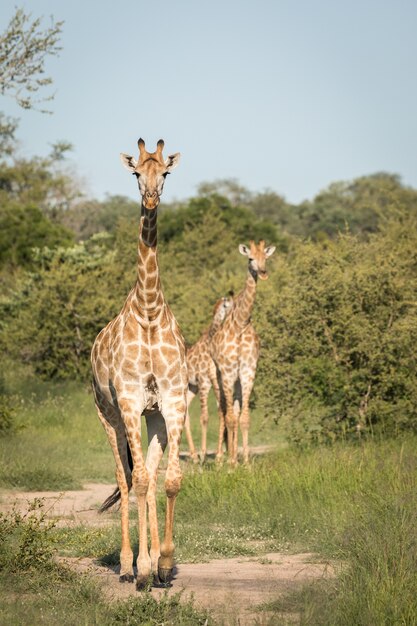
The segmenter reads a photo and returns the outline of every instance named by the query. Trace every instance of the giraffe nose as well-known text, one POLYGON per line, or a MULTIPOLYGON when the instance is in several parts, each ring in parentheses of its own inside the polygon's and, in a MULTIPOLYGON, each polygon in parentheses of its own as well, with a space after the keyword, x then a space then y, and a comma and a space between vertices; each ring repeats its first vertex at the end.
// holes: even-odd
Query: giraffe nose
POLYGON ((156 190, 152 191, 148 191, 148 189, 145 193, 145 197, 148 199, 156 199, 157 197, 157 192, 156 190))
POLYGON ((268 278, 268 274, 266 270, 259 270, 258 273, 259 278, 262 280, 266 280, 268 278))

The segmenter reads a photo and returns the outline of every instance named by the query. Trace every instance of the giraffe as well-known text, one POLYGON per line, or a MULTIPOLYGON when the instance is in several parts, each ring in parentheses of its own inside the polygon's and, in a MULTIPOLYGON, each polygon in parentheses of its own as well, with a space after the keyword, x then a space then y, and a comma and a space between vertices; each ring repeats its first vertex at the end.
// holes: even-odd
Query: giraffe
MULTIPOLYGON (((208 397, 210 389, 213 386, 217 404, 220 410, 220 390, 218 384, 215 365, 209 351, 209 343, 211 338, 221 325, 223 321, 230 311, 233 304, 232 296, 220 298, 215 305, 211 324, 202 334, 196 343, 187 350, 188 382, 187 407, 186 432, 191 457, 194 461, 198 460, 193 441, 190 428, 189 409, 190 404, 195 395, 199 392, 201 409, 200 420, 202 432, 200 459, 204 462, 207 450, 207 428, 209 416, 208 409, 208 397)), ((224 420, 223 414, 219 409, 219 419, 224 420)), ((222 439, 217 446, 221 451, 223 441, 222 439)))
MULTIPOLYGON (((238 420, 242 434, 243 452, 244 463, 248 463, 249 457, 248 435, 250 422, 249 407, 249 399, 253 386, 259 354, 259 338, 251 322, 251 315, 256 295, 257 279, 266 280, 268 276, 266 269, 266 259, 272 255, 276 248, 272 246, 265 247, 265 243, 262 239, 257 246, 252 240, 249 247, 243 244, 239 245, 239 252, 243 255, 248 257, 248 270, 245 287, 234 299, 233 309, 222 325, 211 338, 210 345, 210 352, 216 365, 221 394, 221 403, 227 431, 227 444, 230 463, 237 464, 238 420)), ((220 424, 219 442, 223 439, 224 425, 220 424)))
POLYGON ((158 140, 156 152, 148 153, 143 139, 138 139, 139 160, 123 153, 119 156, 123 164, 137 178, 141 200, 141 211, 138 247, 137 278, 119 314, 98 334, 92 349, 93 389, 99 418, 104 427, 113 451, 116 467, 117 488, 102 505, 101 510, 107 510, 120 499, 122 539, 120 557, 120 582, 133 582, 133 555, 129 540, 128 519, 128 491, 133 487, 137 500, 139 524, 139 552, 137 560, 137 590, 148 588, 153 577, 154 584, 168 584, 172 574, 174 549, 173 538, 174 508, 182 477, 179 461, 179 445, 186 412, 187 371, 184 341, 176 321, 164 297, 161 287, 157 255, 157 210, 166 177, 178 163, 180 154, 175 153, 163 159, 164 140, 158 140), (161 544, 159 539, 156 503, 157 470, 167 444, 169 444, 168 463, 165 479, 165 489, 167 497, 164 538, 161 544), (145 460, 142 446, 141 415, 145 416, 148 438, 148 448, 145 460), (151 546, 148 552, 147 525, 147 511, 149 516, 151 546))

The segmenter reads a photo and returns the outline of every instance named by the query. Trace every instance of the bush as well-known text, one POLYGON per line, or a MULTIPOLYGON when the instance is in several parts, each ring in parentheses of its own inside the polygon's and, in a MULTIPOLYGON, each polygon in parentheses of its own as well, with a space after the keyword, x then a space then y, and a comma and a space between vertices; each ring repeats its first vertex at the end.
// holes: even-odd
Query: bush
POLYGON ((9 514, 0 513, 0 570, 15 573, 19 571, 26 571, 34 568, 39 569, 51 567, 54 549, 50 531, 55 526, 55 522, 46 521, 46 514, 43 509, 43 500, 38 498, 30 502, 28 511, 22 514, 15 509, 9 514))
POLYGON ((391 224, 382 232, 365 243, 350 235, 341 235, 337 241, 320 245, 307 242, 295 245, 291 256, 281 261, 279 272, 273 275, 267 288, 260 292, 256 314, 263 343, 257 378, 257 399, 268 414, 278 421, 289 437, 296 442, 332 441, 337 437, 378 431, 395 434, 405 429, 417 430, 417 388, 415 384, 417 366, 413 339, 417 331, 417 311, 415 305, 417 283, 416 260, 417 236, 413 221, 406 221, 403 225, 391 224))

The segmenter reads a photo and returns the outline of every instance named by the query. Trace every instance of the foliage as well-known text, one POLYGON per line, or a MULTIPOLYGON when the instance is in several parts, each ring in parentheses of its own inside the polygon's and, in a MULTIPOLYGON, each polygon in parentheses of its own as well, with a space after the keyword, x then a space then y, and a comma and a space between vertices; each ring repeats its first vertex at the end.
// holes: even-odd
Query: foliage
POLYGON ((299 235, 317 240, 325 239, 329 236, 333 238, 347 230, 352 233, 365 235, 369 233, 377 232, 387 219, 391 218, 394 212, 404 212, 417 217, 417 190, 403 186, 399 177, 388 173, 380 172, 372 175, 360 177, 352 181, 332 183, 329 187, 320 193, 311 201, 307 201, 294 208, 298 222, 292 232, 299 235))
MULTIPOLYGON (((270 280, 259 285, 253 320, 263 344, 253 399, 290 439, 301 443, 333 440, 337 438, 380 431, 393 433, 416 428, 417 389, 414 380, 416 365, 412 339, 416 331, 416 190, 404 187, 396 175, 377 174, 346 183, 335 183, 311 202, 293 208, 271 192, 252 194, 231 180, 202 186, 199 196, 178 207, 161 210, 158 220, 159 254, 163 291, 179 322, 188 345, 194 342, 209 322, 214 301, 232 289, 237 293, 244 285, 246 266, 236 249, 239 243, 262 238, 278 246, 278 254, 270 261, 270 280), (312 234, 309 240, 282 234, 284 228, 299 235, 312 234), (276 223, 255 215, 258 207, 260 214, 268 214, 276 223)), ((75 204, 65 192, 65 182, 50 159, 2 166, 0 181, 0 196, 6 197, 4 235, 0 242, 0 262, 31 269, 1 303, 3 316, 0 341, 10 356, 33 364, 37 374, 45 378, 86 380, 90 374, 89 353, 96 334, 119 312, 135 279, 139 204, 122 197, 108 197, 104 202, 88 201, 75 204), (39 217, 39 210, 26 202, 29 194, 43 212, 71 228, 82 242, 68 248, 67 232, 39 217), (31 251, 33 245, 40 248, 34 261, 31 251)))
POLYGON ((0 437, 9 434, 14 430, 15 426, 14 420, 15 414, 12 401, 9 397, 4 394, 0 392, 0 437))
POLYGON ((161 624, 168 626, 214 626, 215 623, 210 616, 208 612, 202 609, 197 609, 194 605, 194 601, 182 602, 182 592, 171 595, 166 592, 158 600, 149 593, 140 598, 131 598, 127 601, 119 601, 114 604, 112 608, 112 619, 111 624, 120 624, 132 626, 158 626, 161 624))
POLYGON ((24 287, 24 294, 18 294, 15 306, 13 302, 9 304, 15 316, 15 324, 9 326, 5 339, 6 347, 12 355, 19 355, 23 361, 34 363, 36 373, 46 378, 57 378, 66 379, 87 378, 89 371, 89 356, 93 339, 98 330, 110 320, 117 310, 114 299, 108 296, 109 285, 117 285, 117 278, 112 266, 112 253, 108 252, 98 243, 91 241, 89 245, 79 244, 72 248, 59 248, 54 251, 47 249, 38 252, 39 270, 24 287))
POLYGON ((417 546, 415 496, 414 490, 415 462, 400 448, 396 463, 391 465, 392 458, 383 456, 383 448, 378 465, 369 468, 370 457, 366 455, 363 473, 372 472, 372 481, 363 492, 354 494, 351 505, 346 497, 346 509, 352 508, 344 533, 341 538, 338 557, 343 564, 335 580, 319 581, 261 608, 273 613, 274 619, 286 624, 286 618, 300 612, 300 624, 310 624, 320 626, 348 626, 355 624, 366 626, 377 624, 415 624, 417 619, 417 603, 415 590, 417 585, 417 546), (380 479, 373 473, 379 470, 383 475, 380 479), (365 496, 368 502, 363 507, 365 496), (384 480, 387 488, 383 488, 384 480))
POLYGON ((413 218, 405 218, 404 224, 393 222, 366 244, 351 235, 342 236, 336 241, 322 246, 311 243, 298 244, 288 259, 281 261, 279 271, 260 295, 257 312, 260 326, 263 330, 263 348, 257 377, 263 381, 256 397, 270 416, 275 418, 294 442, 327 441, 353 433, 374 432, 376 428, 394 434, 405 428, 416 429, 417 390, 415 385, 416 363, 413 339, 417 331, 416 288, 416 232, 413 218))
POLYGON ((106 232, 114 235, 121 220, 129 220, 135 223, 136 230, 140 213, 140 203, 123 196, 108 196, 104 201, 100 201, 92 199, 87 200, 83 199, 73 204, 60 214, 60 222, 74 232, 78 241, 83 241, 100 232, 106 232))
MULTIPOLYGON (((240 555, 262 556, 272 551, 316 552, 319 560, 327 559, 337 578, 320 581, 320 585, 307 588, 286 599, 278 598, 273 605, 261 607, 274 615, 271 624, 285 622, 285 618, 301 612, 301 623, 341 625, 356 624, 414 624, 417 616, 416 585, 417 536, 416 531, 417 475, 416 436, 389 441, 363 441, 359 444, 340 443, 301 450, 291 447, 254 461, 250 469, 240 466, 230 473, 212 463, 203 470, 187 467, 176 507, 175 545, 179 563, 240 555)), ((110 526, 98 528, 55 529, 61 551, 70 547, 72 554, 100 558, 103 563, 117 563, 120 540, 119 521, 116 517, 110 526)), ((137 532, 132 529, 132 539, 137 546, 137 532)))
POLYGON ((9 514, 0 513, 0 571, 5 570, 12 573, 18 571, 23 572, 35 568, 40 569, 52 566, 52 556, 54 551, 51 538, 51 530, 56 524, 51 521, 46 521, 46 514, 43 501, 35 498, 30 504, 26 513, 22 513, 15 509, 9 514))
POLYGON ((51 17, 51 25, 42 31, 41 24, 41 18, 32 19, 31 15, 22 10, 17 8, 6 29, 0 36, 0 91, 2 95, 10 94, 23 109, 33 109, 37 103, 53 99, 53 94, 39 99, 34 99, 34 94, 52 84, 52 79, 45 76, 45 61, 48 56, 56 56, 61 49, 58 44, 62 29, 63 22, 56 22, 51 17))
MULTIPOLYGON (((61 159, 56 160, 51 156, 42 158, 36 157, 29 159, 23 159, 14 154, 12 160, 0 162, 0 206, 9 205, 13 207, 18 205, 22 209, 27 206, 36 206, 47 216, 57 221, 61 218, 62 214, 67 211, 79 194, 72 178, 60 165, 61 159)), ((52 149, 52 154, 60 149, 57 143, 52 149)))
MULTIPOLYGON (((40 251, 38 255, 38 269, 22 292, 16 292, 4 306, 9 311, 10 319, 3 337, 4 345, 10 354, 34 365, 36 373, 45 378, 72 379, 88 379, 90 374, 89 355, 95 336, 120 310, 135 278, 137 236, 137 221, 122 220, 117 228, 114 251, 109 249, 110 235, 97 235, 86 242, 78 244, 72 248, 40 251)), ((227 269, 227 258, 231 249, 235 258, 239 260, 235 242, 249 229, 255 237, 264 231, 274 239, 275 227, 256 219, 248 209, 236 210, 226 200, 213 200, 194 203, 182 210, 178 220, 183 222, 183 232, 171 231, 172 216, 167 212, 161 215, 161 236, 167 240, 166 250, 161 256, 161 269, 166 297, 178 315, 185 334, 195 340, 201 330, 201 322, 210 318, 212 306, 218 297, 219 282, 216 277, 216 266, 224 261, 223 293, 230 290, 230 276, 227 269), (200 292, 196 291, 194 280, 201 280, 200 292), (189 297, 194 291, 193 306, 189 307, 189 297), (188 263, 191 249, 194 262, 188 263), (182 290, 177 289, 181 281, 184 285, 182 290)))
POLYGON ((18 120, 5 115, 0 111, 0 157, 9 156, 14 152, 16 148, 16 144, 15 133, 18 126, 18 120))
POLYGON ((18 204, 7 204, 0 207, 0 267, 19 268, 33 269, 35 264, 34 257, 34 248, 68 246, 73 243, 73 235, 71 231, 58 224, 54 223, 43 214, 39 208, 33 205, 22 206, 18 204))

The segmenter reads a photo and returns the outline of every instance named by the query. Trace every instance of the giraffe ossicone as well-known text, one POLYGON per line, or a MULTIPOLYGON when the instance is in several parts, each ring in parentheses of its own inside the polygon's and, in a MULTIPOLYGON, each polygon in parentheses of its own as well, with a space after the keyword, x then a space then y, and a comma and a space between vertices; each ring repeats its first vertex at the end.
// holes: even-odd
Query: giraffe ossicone
POLYGON ((166 176, 178 163, 180 154, 176 153, 164 159, 162 152, 165 143, 159 139, 155 153, 149 153, 142 138, 138 140, 139 159, 122 153, 121 160, 125 167, 137 177, 141 200, 141 209, 138 248, 137 279, 119 314, 98 334, 92 349, 93 387, 98 414, 107 434, 115 458, 117 489, 100 507, 104 511, 120 500, 122 539, 120 558, 120 581, 125 582, 134 580, 133 557, 129 536, 128 494, 132 486, 137 498, 139 525, 139 552, 137 560, 137 589, 147 588, 152 580, 156 583, 167 584, 172 574, 174 559, 173 529, 175 500, 180 488, 182 476, 179 461, 179 446, 186 413, 187 371, 184 340, 177 323, 165 299, 161 285, 157 255, 157 210, 166 176), (168 463, 165 478, 165 488, 167 499, 163 542, 159 540, 156 500, 157 469, 168 444, 168 463), (141 415, 145 416, 148 438, 148 448, 145 459, 142 442, 141 415), (149 514, 150 552, 148 548, 147 520, 149 514))

